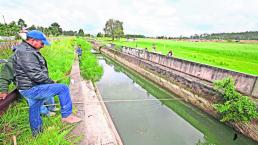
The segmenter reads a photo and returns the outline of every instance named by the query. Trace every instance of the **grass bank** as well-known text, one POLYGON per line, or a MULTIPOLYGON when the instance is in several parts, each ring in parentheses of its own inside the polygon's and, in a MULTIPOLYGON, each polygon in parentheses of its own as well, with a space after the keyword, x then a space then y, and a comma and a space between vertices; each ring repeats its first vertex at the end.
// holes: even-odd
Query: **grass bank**
POLYGON ((95 82, 99 80, 103 74, 103 69, 101 65, 99 64, 97 59, 95 55, 91 53, 91 51, 92 45, 88 42, 85 40, 81 38, 76 39, 76 45, 81 45, 82 51, 83 51, 81 59, 80 68, 82 77, 87 80, 91 80, 91 81, 95 82))

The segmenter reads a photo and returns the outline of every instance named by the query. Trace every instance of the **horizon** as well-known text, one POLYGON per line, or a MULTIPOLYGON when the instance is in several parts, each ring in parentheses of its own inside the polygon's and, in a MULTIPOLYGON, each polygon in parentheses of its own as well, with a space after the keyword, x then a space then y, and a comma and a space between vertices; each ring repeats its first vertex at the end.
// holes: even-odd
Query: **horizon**
MULTIPOLYGON (((222 34, 226 33, 224 34, 232 33, 237 34, 235 33, 239 33, 254 32, 258 32, 258 30, 253 30, 255 31, 248 31, 234 32, 223 32, 209 33, 201 33, 197 35, 204 34, 209 34, 207 35, 216 34, 222 34)), ((144 35, 142 36, 149 37, 158 37, 163 35, 152 36, 148 36, 144 35)), ((124 34, 127 35, 143 35, 141 34, 124 34)), ((183 37, 188 37, 196 35, 194 34, 193 34, 189 36, 185 36, 181 35, 183 37)), ((166 37, 173 37, 171 36, 163 36, 166 37)), ((181 36, 175 36, 176 38, 181 36)))
MULTIPOLYGON (((17 22, 19 18, 23 19, 28 26, 33 25, 47 27, 52 23, 57 22, 65 30, 70 30, 77 31, 81 28, 87 33, 95 35, 100 32, 103 33, 103 29, 106 21, 111 18, 119 20, 123 22, 124 30, 125 34, 143 35, 149 37, 163 36, 170 37, 175 37, 184 36, 189 37, 195 34, 202 34, 206 33, 210 34, 215 33, 233 33, 251 31, 258 31, 258 9, 255 7, 258 5, 258 1, 254 0, 250 0, 247 2, 243 0, 224 0, 213 1, 197 0, 193 1, 179 0, 159 0, 161 1, 147 0, 140 1, 134 0, 122 0, 102 1, 98 0, 92 1, 87 1, 79 0, 75 2, 71 0, 61 1, 62 0, 50 1, 44 1, 44 3, 38 0, 32 1, 25 0, 21 1, 17 0, 11 1, 5 0, 1 0, 0 5, 1 10, 0 15, 5 17, 6 22, 16 21, 17 22), (40 8, 36 7, 40 2, 40 8)), ((1 18, 0 22, 3 23, 3 18, 1 18)))

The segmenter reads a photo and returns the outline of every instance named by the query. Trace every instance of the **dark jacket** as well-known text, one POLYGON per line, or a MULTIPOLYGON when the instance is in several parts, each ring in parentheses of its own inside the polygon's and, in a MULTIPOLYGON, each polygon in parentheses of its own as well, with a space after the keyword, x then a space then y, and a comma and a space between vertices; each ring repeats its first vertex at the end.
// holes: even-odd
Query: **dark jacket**
POLYGON ((37 85, 54 83, 54 81, 49 78, 48 72, 47 63, 45 59, 41 54, 39 51, 38 51, 33 47, 27 43, 25 42, 24 42, 17 46, 16 45, 17 49, 14 54, 13 61, 14 73, 16 81, 17 88, 20 90, 26 90, 31 88, 37 85))
MULTIPOLYGON (((13 54, 8 58, 7 63, 4 64, 1 69, 0 76, 0 92, 8 92, 9 85, 12 83, 14 83, 14 85, 16 85, 15 80, 13 69, 13 54)), ((17 49, 17 45, 12 47, 13 53, 17 49)))
POLYGON ((13 54, 8 60, 8 62, 4 64, 0 73, 0 92, 8 92, 8 86, 13 82, 14 82, 13 66, 13 54))

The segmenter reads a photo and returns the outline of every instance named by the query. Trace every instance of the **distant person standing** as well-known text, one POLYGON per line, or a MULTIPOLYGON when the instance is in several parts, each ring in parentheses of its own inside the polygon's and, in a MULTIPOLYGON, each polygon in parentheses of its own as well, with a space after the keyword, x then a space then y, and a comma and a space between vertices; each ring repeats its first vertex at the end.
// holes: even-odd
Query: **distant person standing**
POLYGON ((80 61, 82 54, 81 44, 80 46, 79 44, 76 50, 77 56, 78 54, 79 61, 80 61))
POLYGON ((156 46, 154 42, 152 45, 153 52, 156 52, 156 46))
POLYGON ((172 57, 173 55, 172 51, 170 50, 167 55, 167 57, 172 57))

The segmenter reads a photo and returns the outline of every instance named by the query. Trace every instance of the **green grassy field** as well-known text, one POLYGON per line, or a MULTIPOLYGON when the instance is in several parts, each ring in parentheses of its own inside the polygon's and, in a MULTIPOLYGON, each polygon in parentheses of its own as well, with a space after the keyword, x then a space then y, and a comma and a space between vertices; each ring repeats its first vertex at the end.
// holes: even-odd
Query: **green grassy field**
POLYGON ((192 61, 227 69, 254 75, 258 75, 258 43, 246 43, 224 42, 191 42, 181 41, 167 40, 145 39, 138 39, 135 41, 129 42, 125 39, 110 41, 110 38, 106 38, 102 39, 98 39, 106 43, 114 43, 118 45, 128 46, 133 47, 142 48, 146 48, 150 51, 152 51, 153 42, 156 46, 156 51, 166 55, 172 49, 174 57, 192 61))

